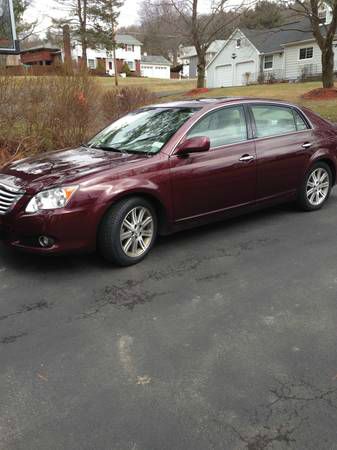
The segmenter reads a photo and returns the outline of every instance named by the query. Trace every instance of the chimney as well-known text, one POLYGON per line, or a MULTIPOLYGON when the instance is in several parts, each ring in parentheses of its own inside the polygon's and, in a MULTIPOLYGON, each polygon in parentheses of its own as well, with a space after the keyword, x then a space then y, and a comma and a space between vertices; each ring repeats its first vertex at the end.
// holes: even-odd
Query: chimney
POLYGON ((64 56, 64 62, 66 67, 70 68, 72 64, 71 46, 70 35, 70 29, 69 25, 64 25, 63 30, 63 36, 64 56))

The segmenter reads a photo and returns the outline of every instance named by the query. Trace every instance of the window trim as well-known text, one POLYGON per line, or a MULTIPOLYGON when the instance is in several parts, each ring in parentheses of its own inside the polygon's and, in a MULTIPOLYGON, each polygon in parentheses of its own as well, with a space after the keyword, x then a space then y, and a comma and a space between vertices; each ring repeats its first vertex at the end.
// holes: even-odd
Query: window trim
POLYGON ((260 102, 262 103, 249 103, 248 105, 252 127, 253 140, 255 141, 259 140, 272 138, 285 136, 297 133, 301 133, 311 131, 313 128, 312 124, 305 114, 297 107, 293 105, 288 104, 268 103, 260 102), (294 120, 296 130, 285 133, 271 135, 258 137, 257 132, 256 124, 252 108, 254 106, 269 106, 273 107, 286 108, 291 110, 294 120), (303 130, 297 130, 296 120, 295 119, 294 111, 296 111, 304 121, 307 125, 307 129, 303 130))
POLYGON ((308 47, 303 47, 299 48, 298 59, 298 61, 303 61, 312 60, 314 56, 314 47, 312 46, 308 47), (301 51, 301 50, 305 50, 307 51, 308 49, 312 49, 312 56, 308 58, 307 57, 303 58, 300 57, 301 51))
POLYGON ((242 42, 242 38, 237 38, 236 41, 236 49, 237 49, 241 48, 242 42))
MULTIPOLYGON (((192 127, 201 119, 208 114, 212 112, 226 107, 237 106, 241 106, 244 108, 246 121, 248 139, 245 141, 241 141, 237 143, 229 144, 225 145, 219 148, 224 148, 228 146, 231 146, 244 143, 245 142, 254 142, 262 139, 266 139, 271 138, 288 135, 288 134, 301 133, 314 130, 315 128, 310 120, 302 110, 301 110, 295 105, 284 103, 270 102, 262 101, 260 102, 249 102, 237 103, 226 105, 221 104, 214 108, 206 111, 198 117, 193 121, 191 125, 189 125, 183 135, 177 140, 169 154, 169 158, 177 155, 176 151, 177 147, 181 144, 192 127), (307 124, 308 128, 304 130, 288 133, 259 138, 255 137, 255 123, 253 115, 251 108, 252 105, 263 105, 272 106, 287 107, 293 109, 298 112, 307 124)), ((185 125, 190 121, 194 120, 194 117, 193 115, 185 125)), ((199 113, 203 112, 201 110, 199 113)))

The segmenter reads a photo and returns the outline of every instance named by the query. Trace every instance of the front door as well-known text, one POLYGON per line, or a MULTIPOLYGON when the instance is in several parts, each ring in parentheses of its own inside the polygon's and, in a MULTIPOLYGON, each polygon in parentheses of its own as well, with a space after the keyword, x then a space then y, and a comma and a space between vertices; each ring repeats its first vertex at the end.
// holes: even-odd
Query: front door
POLYGON ((200 118, 187 134, 186 138, 198 136, 208 136, 211 142, 211 150, 203 153, 192 153, 186 156, 172 155, 170 159, 172 189, 174 206, 175 220, 180 221, 200 216, 214 213, 237 206, 242 206, 255 201, 256 191, 256 158, 254 141, 248 140, 245 110, 242 106, 226 106, 211 112, 200 118))

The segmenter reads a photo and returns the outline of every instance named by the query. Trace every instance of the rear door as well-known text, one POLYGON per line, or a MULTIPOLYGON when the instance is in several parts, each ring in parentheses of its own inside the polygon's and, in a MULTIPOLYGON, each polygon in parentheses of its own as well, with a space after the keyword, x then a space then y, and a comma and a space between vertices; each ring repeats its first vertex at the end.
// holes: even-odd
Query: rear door
POLYGON ((197 136, 208 136, 211 142, 211 151, 200 153, 192 153, 184 157, 173 154, 170 159, 172 187, 175 217, 177 222, 195 217, 219 212, 229 208, 245 205, 255 201, 256 189, 256 163, 255 146, 253 140, 248 139, 245 109, 240 105, 219 108, 203 116, 190 130, 184 138, 189 138, 197 136))
POLYGON ((315 146, 315 140, 310 125, 300 111, 293 107, 274 104, 262 104, 252 104, 250 107, 254 131, 257 160, 257 199, 262 200, 294 193, 299 187, 302 180, 304 171, 311 154, 315 146))

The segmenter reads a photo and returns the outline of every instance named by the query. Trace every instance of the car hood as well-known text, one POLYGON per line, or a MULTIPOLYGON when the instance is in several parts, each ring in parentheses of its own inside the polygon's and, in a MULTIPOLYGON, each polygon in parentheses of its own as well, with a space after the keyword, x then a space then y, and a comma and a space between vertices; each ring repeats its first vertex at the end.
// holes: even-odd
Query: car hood
POLYGON ((125 154, 84 147, 79 148, 48 153, 34 157, 30 157, 10 164, 0 171, 0 182, 15 189, 28 190, 42 189, 49 186, 76 182, 84 177, 97 172, 127 164, 131 164, 148 157, 145 155, 125 154))

